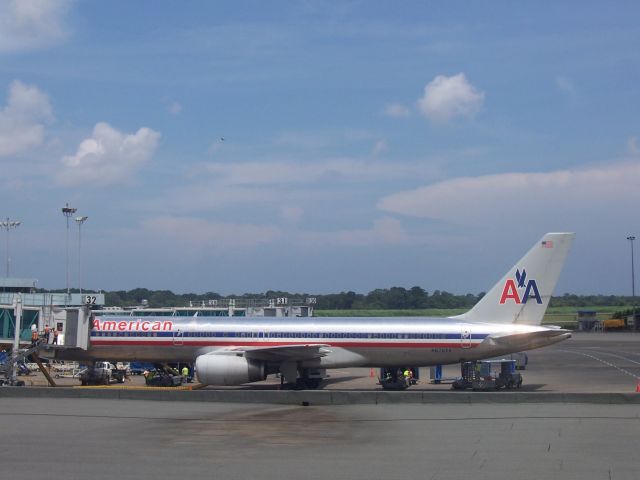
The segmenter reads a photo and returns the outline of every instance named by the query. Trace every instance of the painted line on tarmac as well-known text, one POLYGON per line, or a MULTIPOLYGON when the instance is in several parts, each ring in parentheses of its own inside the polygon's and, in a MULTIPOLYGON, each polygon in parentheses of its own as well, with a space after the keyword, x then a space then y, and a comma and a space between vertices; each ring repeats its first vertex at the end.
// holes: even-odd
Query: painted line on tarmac
MULTIPOLYGON (((608 352, 598 352, 602 354, 608 355, 622 359, 638 365, 640 365, 640 362, 620 355, 608 352)), ((628 353, 626 352, 621 352, 624 353, 628 353)))
MULTIPOLYGON (((581 355, 595 360, 606 365, 616 369, 617 370, 638 380, 640 380, 640 376, 634 374, 614 364, 603 359, 597 357, 593 355, 578 351, 572 350, 560 350, 567 353, 572 353, 581 355)), ((619 357, 628 360, 630 360, 624 357, 619 357)), ((638 363, 637 361, 633 363, 638 363)))
POLYGON ((633 352, 625 351, 621 351, 619 352, 627 355, 631 355, 640 357, 640 352, 633 352))

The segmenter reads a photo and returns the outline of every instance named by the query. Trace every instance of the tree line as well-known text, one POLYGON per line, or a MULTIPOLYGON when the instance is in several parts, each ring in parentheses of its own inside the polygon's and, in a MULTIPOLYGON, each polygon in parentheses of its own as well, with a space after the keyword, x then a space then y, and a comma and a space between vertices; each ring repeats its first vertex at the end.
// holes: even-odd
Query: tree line
MULTIPOLYGON (((295 293, 273 290, 260 293, 249 293, 223 296, 214 292, 198 294, 192 293, 177 294, 169 290, 153 290, 138 288, 127 291, 123 290, 104 292, 106 306, 114 306, 131 307, 144 305, 151 308, 170 307, 183 307, 208 305, 210 300, 219 300, 225 298, 234 298, 240 300, 275 300, 285 298, 291 303, 312 301, 315 309, 321 310, 380 309, 439 309, 470 308, 484 296, 484 292, 477 294, 470 293, 459 295, 444 291, 436 290, 430 293, 417 285, 408 289, 403 287, 393 287, 385 289, 376 289, 364 294, 351 291, 319 295, 306 293, 295 293)), ((552 298, 550 307, 576 307, 615 306, 634 305, 634 299, 629 296, 605 295, 587 295, 566 294, 552 298)))

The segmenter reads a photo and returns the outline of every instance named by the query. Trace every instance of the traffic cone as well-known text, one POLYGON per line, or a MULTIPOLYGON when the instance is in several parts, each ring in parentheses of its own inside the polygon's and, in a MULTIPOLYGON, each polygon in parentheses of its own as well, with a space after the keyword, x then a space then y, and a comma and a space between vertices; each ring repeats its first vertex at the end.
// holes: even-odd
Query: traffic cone
MULTIPOLYGON (((375 377, 374 370, 375 369, 371 368, 370 371, 369 377, 375 377)), ((640 387, 640 382, 639 384, 639 389, 640 387)))
POLYGON ((640 380, 639 380, 636 387, 636 393, 640 393, 640 380))

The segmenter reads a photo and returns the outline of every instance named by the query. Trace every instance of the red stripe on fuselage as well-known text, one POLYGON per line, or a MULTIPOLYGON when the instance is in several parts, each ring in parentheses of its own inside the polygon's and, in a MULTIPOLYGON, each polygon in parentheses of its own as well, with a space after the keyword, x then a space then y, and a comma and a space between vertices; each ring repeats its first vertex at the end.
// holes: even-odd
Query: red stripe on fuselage
MULTIPOLYGON (((101 345, 116 346, 174 346, 178 347, 185 346, 213 346, 262 347, 295 346, 316 345, 320 344, 329 346, 349 348, 360 347, 391 348, 462 348, 463 344, 459 342, 437 343, 381 342, 320 342, 316 343, 310 342, 242 342, 226 341, 222 342, 214 341, 180 341, 177 344, 172 341, 134 340, 117 340, 113 339, 105 340, 95 340, 91 339, 91 345, 97 346, 101 345)), ((480 343, 465 343, 464 348, 475 347, 480 343)))

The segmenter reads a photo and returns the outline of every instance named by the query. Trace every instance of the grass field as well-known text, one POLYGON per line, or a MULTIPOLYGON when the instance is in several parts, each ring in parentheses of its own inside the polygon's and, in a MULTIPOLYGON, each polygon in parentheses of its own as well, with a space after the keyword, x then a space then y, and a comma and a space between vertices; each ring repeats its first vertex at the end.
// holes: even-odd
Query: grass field
MULTIPOLYGON (((315 310, 314 315, 318 317, 416 317, 424 316, 439 317, 444 317, 457 315, 465 312, 467 309, 403 309, 395 310, 373 309, 364 309, 360 310, 315 310)), ((597 318, 601 320, 608 319, 616 312, 631 308, 628 306, 618 306, 600 307, 554 307, 548 309, 543 320, 543 324, 552 325, 556 325, 569 328, 575 328, 577 321, 577 311, 590 310, 597 312, 597 318)))

